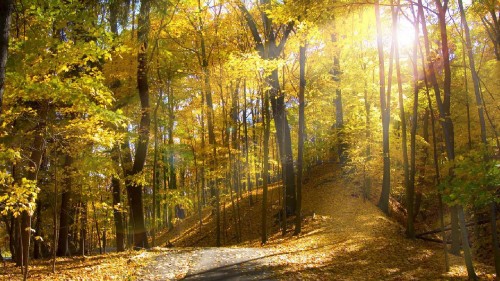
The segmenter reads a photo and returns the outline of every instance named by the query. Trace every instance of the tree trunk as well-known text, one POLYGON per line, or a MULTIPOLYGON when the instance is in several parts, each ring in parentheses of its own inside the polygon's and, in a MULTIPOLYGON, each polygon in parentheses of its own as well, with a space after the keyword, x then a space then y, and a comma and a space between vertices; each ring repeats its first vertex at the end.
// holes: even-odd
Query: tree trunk
POLYGON ((413 92, 414 96, 413 103, 413 111, 411 123, 410 146, 410 169, 407 188, 406 186, 407 214, 407 228, 406 233, 408 237, 412 239, 415 238, 414 219, 414 209, 415 187, 416 165, 416 139, 418 123, 418 106, 419 102, 418 95, 420 88, 418 84, 418 48, 419 28, 419 16, 418 12, 414 19, 414 35, 415 41, 414 41, 412 58, 413 64, 413 92))
MULTIPOLYGON (((444 88, 443 99, 441 99, 441 95, 437 94, 436 99, 440 115, 442 126, 445 139, 445 143, 447 151, 448 159, 452 164, 455 158, 454 133, 453 124, 450 111, 451 83, 451 75, 450 58, 446 25, 447 0, 443 6, 440 0, 435 0, 435 4, 438 11, 438 20, 441 38, 441 48, 443 60, 444 72, 444 88)), ((470 251, 467 238, 468 238, 467 230, 465 226, 463 210, 463 206, 454 206, 453 208, 457 213, 459 219, 462 224, 461 230, 462 236, 462 241, 465 261, 467 265, 468 274, 470 279, 477 280, 472 264, 472 260, 470 255, 470 251)), ((454 177, 453 165, 449 172, 450 177, 454 177)))
MULTIPOLYGON (((476 101, 476 105, 478 110, 479 121, 481 130, 481 140, 485 150, 487 149, 488 144, 487 140, 486 125, 484 114, 484 106, 480 89, 480 82, 478 74, 475 68, 475 62, 472 50, 472 45, 471 41, 470 30, 466 18, 463 6, 462 0, 458 0, 459 9, 460 11, 461 19, 465 34, 465 39, 467 54, 469 61, 469 66, 471 70, 471 74, 473 82, 476 101)), ((493 211, 495 211, 495 204, 493 201, 492 205, 492 236, 493 240, 492 246, 494 255, 495 263, 496 275, 499 276, 500 274, 500 251, 498 247, 498 241, 496 238, 497 234, 496 229, 496 218, 494 221, 493 218, 497 215, 493 211)), ((485 161, 488 161, 488 155, 485 155, 485 161)), ((472 270, 473 273, 473 267, 472 270)))
MULTIPOLYGON (((56 267, 56 255, 57 249, 56 251, 57 239, 57 213, 58 185, 57 168, 58 164, 57 161, 58 160, 54 161, 54 194, 53 201, 54 199, 53 213, 53 231, 52 244, 53 242, 52 249, 52 273, 55 273, 56 267)), ((57 159, 56 157, 53 158, 57 159)))
POLYGON ((173 133, 175 119, 174 110, 175 105, 174 102, 174 97, 172 89, 170 85, 170 79, 167 82, 167 90, 168 102, 167 106, 168 114, 168 124, 167 131, 168 135, 169 155, 168 165, 169 177, 169 189, 173 190, 177 189, 176 173, 175 162, 175 156, 173 148, 174 144, 174 140, 173 133))
MULTIPOLYGON (((451 74, 449 58, 449 54, 446 31, 445 14, 439 0, 436 0, 436 5, 441 8, 438 8, 440 14, 439 18, 442 38, 441 43, 443 50, 443 59, 445 67, 445 74, 444 93, 445 101, 443 102, 439 85, 437 80, 435 67, 433 62, 430 62, 428 66, 423 68, 429 70, 428 76, 433 87, 435 94, 442 129, 445 140, 445 144, 449 161, 453 161, 455 156, 454 147, 453 124, 449 114, 450 105, 449 101, 451 88, 451 74), (445 42, 442 40, 444 35, 445 42)), ((451 207, 450 210, 452 222, 452 242, 451 253, 458 254, 460 250, 460 236, 458 224, 458 215, 455 208, 451 207)), ((422 0, 418 0, 418 5, 419 13, 421 17, 421 23, 425 49, 425 54, 430 59, 431 55, 429 40, 423 8, 422 0)))
MULTIPOLYGON (((336 121, 335 126, 337 133, 337 152, 339 160, 341 167, 344 167, 347 162, 348 158, 347 153, 347 144, 344 138, 344 119, 342 97, 342 91, 339 84, 336 89, 335 106, 335 119, 336 121)), ((333 61, 333 68, 331 72, 334 81, 340 84, 341 79, 340 76, 341 75, 340 68, 339 54, 335 54, 333 61)), ((336 34, 331 34, 332 42, 336 43, 337 39, 336 34)), ((300 92, 300 85, 299 90, 300 92)))
MULTIPOLYGON (((42 237, 41 227, 42 225, 41 209, 41 205, 39 200, 37 200, 36 218, 35 229, 35 236, 38 237, 42 237)), ((42 250, 41 248, 42 244, 40 239, 35 238, 34 243, 34 248, 33 257, 34 259, 38 259, 43 258, 42 250)))
POLYGON ((299 63, 300 67, 299 86, 299 116, 298 145, 297 168, 297 203, 296 224, 294 234, 297 235, 301 232, 302 212, 302 189, 303 167, 303 157, 305 130, 305 94, 306 80, 305 76, 306 56, 306 52, 307 44, 303 41, 299 49, 299 63))
POLYGON ((496 274, 497 277, 500 276, 500 254, 498 238, 498 230, 496 221, 497 219, 497 214, 496 216, 497 210, 496 204, 497 203, 494 202, 490 203, 490 209, 491 213, 490 218, 490 223, 492 235, 492 244, 494 256, 494 259, 496 274))
POLYGON ((293 161, 293 156, 291 144, 291 137, 285 109, 284 96, 281 92, 278 80, 278 72, 276 68, 272 73, 271 77, 268 78, 268 82, 271 86, 271 90, 267 90, 270 100, 276 131, 277 140, 279 149, 282 168, 282 177, 285 189, 285 204, 286 206, 285 211, 287 215, 295 214, 296 210, 296 198, 295 175, 293 161))
POLYGON ((390 169, 389 134, 390 110, 390 104, 386 103, 391 98, 385 94, 385 79, 384 56, 383 49, 382 32, 380 14, 380 8, 379 1, 375 0, 375 7, 377 31, 377 42, 379 62, 379 77, 380 99, 382 114, 383 136, 383 179, 381 195, 378 205, 379 207, 384 213, 389 214, 390 181, 390 169))
MULTIPOLYGON (((404 175, 403 184, 405 188, 406 192, 407 202, 407 236, 413 239, 415 234, 414 230, 413 223, 414 216, 410 216, 410 210, 413 210, 412 200, 408 199, 411 197, 411 192, 409 182, 409 165, 407 143, 407 135, 406 118, 404 105, 403 90, 402 85, 400 63, 399 46, 397 29, 398 19, 398 9, 393 9, 392 13, 393 17, 393 29, 392 36, 394 37, 395 51, 396 70, 397 74, 398 92, 398 97, 400 113, 401 127, 402 144, 403 164, 404 175)), ((415 23, 415 29, 418 29, 418 25, 415 23)), ((414 59, 414 69, 417 63, 414 59)), ((400 1, 397 1, 397 5, 399 5, 400 1)), ((414 79, 418 79, 416 76, 414 79)), ((415 33, 418 34, 417 30, 415 33)), ((415 40, 415 45, 417 42, 415 40)))
POLYGON ((14 251, 15 255, 13 255, 14 260, 16 264, 16 266, 23 266, 23 259, 22 261, 23 255, 22 251, 21 234, 21 228, 20 223, 21 219, 19 217, 17 218, 12 217, 12 224, 11 226, 13 230, 13 236, 12 236, 14 241, 11 241, 11 243, 14 242, 14 251))
POLYGON ((462 236, 462 242, 465 262, 468 274, 469 280, 479 280, 475 272, 473 265, 472 257, 468 239, 468 234, 464 216, 464 211, 462 206, 457 206, 458 210, 458 215, 460 223, 460 228, 462 236))
MULTIPOLYGON (((111 183, 112 188, 113 208, 113 213, 115 226, 116 236, 116 247, 118 252, 125 251, 125 236, 124 219, 122 209, 123 208, 121 200, 121 186, 119 178, 113 176, 111 183)), ((119 7, 120 1, 112 1, 110 4, 110 29, 112 33, 116 36, 118 36, 118 27, 119 7)), ((120 161, 118 143, 116 147, 112 149, 111 156, 114 162, 118 164, 120 161)), ((86 211, 84 220, 86 221, 86 211)), ((83 250, 82 255, 86 254, 83 250)), ((84 245, 86 241, 82 241, 84 245)))
POLYGON ((88 211, 87 202, 83 202, 81 205, 82 210, 81 210, 80 231, 80 237, 79 242, 80 254, 84 257, 87 252, 87 223, 88 219, 87 214, 88 216, 88 211))
POLYGON ((69 248, 69 235, 70 221, 71 201, 72 177, 71 175, 73 160, 72 156, 66 154, 64 163, 65 175, 63 189, 61 199, 59 230, 57 256, 68 256, 71 254, 69 248))
POLYGON ((3 112, 3 97, 5 81, 6 67, 8 52, 9 36, 12 11, 13 11, 14 0, 2 0, 0 3, 0 116, 3 112))
POLYGON ((131 170, 128 170, 125 174, 127 191, 130 209, 130 218, 133 229, 134 243, 134 248, 149 248, 145 223, 143 204, 143 186, 133 182, 130 177, 140 174, 143 170, 146 158, 149 139, 150 123, 149 87, 148 78, 148 61, 147 57, 148 41, 150 23, 149 19, 150 5, 150 0, 141 0, 141 4, 139 13, 137 37, 140 45, 138 53, 138 60, 137 81, 141 106, 141 118, 139 126, 139 138, 136 147, 133 165, 131 170))
MULTIPOLYGON (((201 56, 201 62, 200 60, 204 81, 204 85, 205 99, 207 111, 207 122, 209 143, 212 155, 211 154, 210 169, 213 171, 216 165, 216 142, 214 124, 214 112, 213 107, 212 92, 210 84, 209 61, 206 48, 205 38, 203 32, 203 22, 201 16, 198 17, 199 28, 198 35, 200 40, 201 56)), ((220 208, 219 189, 214 178, 209 181, 212 200, 212 204, 215 210, 216 216, 216 245, 221 247, 221 232, 220 225, 221 219, 220 208)), ((198 8, 201 12, 201 1, 198 0, 198 8)))
MULTIPOLYGON (((156 235, 157 221, 157 217, 159 214, 159 203, 157 199, 160 182, 160 176, 158 164, 159 160, 158 136, 158 132, 159 128, 158 123, 158 110, 163 101, 163 89, 160 89, 159 94, 154 111, 153 115, 154 125, 154 145, 153 168, 153 180, 152 209, 152 227, 151 231, 152 241, 152 246, 155 247, 156 245, 156 235)), ((160 76, 158 69, 158 78, 161 79, 160 76)))
MULTIPOLYGON (((367 168, 368 163, 371 159, 371 122, 370 103, 368 99, 368 88, 366 79, 365 81, 364 97, 365 117, 365 135, 366 139, 365 158, 363 170, 363 174, 364 178, 363 183, 363 199, 366 200, 370 198, 371 187, 372 185, 371 176, 367 168)), ((366 70, 366 65, 363 65, 364 69, 366 70)))
POLYGON ((240 178, 240 166, 239 153, 237 153, 239 146, 239 129, 238 131, 239 123, 239 104, 238 100, 239 88, 239 81, 237 81, 234 90, 232 90, 231 105, 231 121, 229 130, 231 134, 231 140, 230 155, 232 155, 232 161, 230 161, 230 169, 232 185, 232 190, 234 190, 236 195, 236 211, 233 207, 233 216, 235 220, 235 227, 237 239, 239 243, 241 240, 241 218, 239 202, 241 197, 240 178))
MULTIPOLYGON (((431 121, 432 138, 433 146, 433 155, 434 169, 436 174, 435 178, 437 187, 440 183, 440 174, 438 158, 437 145, 437 141, 436 134, 434 116, 435 116, 428 87, 425 86, 428 105, 431 121)), ((438 199, 439 219, 440 226, 443 231, 441 232, 441 236, 443 243, 444 254, 445 260, 445 272, 449 272, 450 268, 449 265, 449 261, 446 235, 444 229, 444 210, 443 206, 442 197, 438 191, 437 195, 438 199)), ((423 65, 426 65, 423 56, 422 61, 423 65)), ((423 16, 423 14, 420 15, 423 16)))
POLYGON ((458 0, 458 3, 461 16, 461 19, 465 34, 465 40, 471 73, 476 101, 476 105, 478 110, 479 120, 481 131, 481 140, 486 149, 487 144, 486 125, 484 114, 484 107, 481 96, 480 86, 480 82, 478 74, 475 68, 475 62, 473 54, 472 47, 470 32, 468 24, 466 18, 463 6, 462 0, 458 0))
POLYGON ((9 216, 5 216, 3 219, 6 229, 6 233, 8 233, 9 241, 9 249, 13 261, 16 261, 17 257, 16 251, 16 247, 17 243, 15 237, 16 234, 15 229, 15 221, 14 217, 11 215, 9 216))
MULTIPOLYGON (((290 129, 286 115, 286 109, 284 99, 284 94, 282 93, 278 78, 278 70, 274 69, 271 74, 265 79, 270 88, 266 90, 270 99, 276 131, 282 169, 282 175, 285 191, 285 207, 284 211, 288 214, 294 214, 296 210, 296 197, 295 174, 293 164, 293 155, 291 145, 290 129)), ((277 59, 280 55, 291 31, 293 27, 293 22, 289 23, 285 28, 279 45, 276 40, 277 32, 273 28, 273 23, 264 10, 261 14, 264 24, 264 34, 265 38, 262 38, 258 31, 255 20, 243 4, 239 2, 238 7, 242 12, 256 44, 256 48, 262 59, 277 59)), ((261 0, 259 4, 264 5, 270 4, 270 0, 261 0)))
POLYGON ((99 249, 99 254, 103 254, 103 251, 101 242, 100 230, 99 223, 95 206, 94 201, 92 201, 92 207, 94 216, 94 220, 96 232, 97 240, 96 238, 97 245, 99 249))
POLYGON ((268 192, 269 158, 269 147, 270 127, 270 123, 269 100, 268 91, 264 91, 264 97, 262 106, 264 118, 264 134, 263 147, 264 153, 263 158, 263 169, 262 173, 263 177, 263 191, 262 206, 261 237, 261 241, 262 245, 267 244, 267 202, 268 192))
POLYGON ((116 244, 117 252, 125 251, 125 232, 123 218, 123 214, 121 202, 121 187, 120 180, 114 176, 113 176, 111 181, 113 197, 113 212, 116 234, 116 244))
POLYGON ((246 184, 249 201, 249 206, 253 206, 252 186, 251 173, 249 158, 249 149, 250 149, 248 133, 248 124, 247 120, 248 116, 247 114, 248 112, 246 92, 246 80, 244 81, 243 90, 244 108, 243 113, 244 111, 243 118, 244 133, 245 147, 245 158, 246 184))

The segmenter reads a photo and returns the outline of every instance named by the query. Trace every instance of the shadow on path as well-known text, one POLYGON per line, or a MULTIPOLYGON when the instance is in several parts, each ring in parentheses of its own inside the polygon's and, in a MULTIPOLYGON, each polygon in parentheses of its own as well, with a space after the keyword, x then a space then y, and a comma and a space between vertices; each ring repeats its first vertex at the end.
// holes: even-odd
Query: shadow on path
POLYGON ((272 253, 269 249, 255 248, 204 248, 197 251, 193 256, 193 265, 187 273, 186 277, 181 280, 270 280, 271 272, 265 269, 269 267, 264 261, 264 258, 272 253))

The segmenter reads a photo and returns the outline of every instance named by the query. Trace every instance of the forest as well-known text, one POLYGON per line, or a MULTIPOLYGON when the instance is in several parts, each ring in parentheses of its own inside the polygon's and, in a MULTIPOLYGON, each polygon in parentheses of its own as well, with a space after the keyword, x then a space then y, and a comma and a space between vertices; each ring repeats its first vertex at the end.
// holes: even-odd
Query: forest
MULTIPOLYGON (((325 225, 342 232, 351 226, 360 234, 380 223, 377 234, 412 248, 431 247, 441 274, 453 271, 453 261, 459 261, 459 280, 498 280, 500 269, 499 227, 500 181, 500 2, 496 0, 44 0, 0 0, 0 260, 4 261, 0 278, 56 280, 57 273, 75 262, 100 257, 103 261, 124 258, 139 268, 144 264, 136 261, 137 253, 165 255, 184 246, 230 247, 252 242, 254 248, 272 249, 287 244, 297 248, 325 225), (198 237, 181 244, 189 233, 198 237), (358 212, 372 216, 366 222, 358 212), (172 238, 182 228, 188 230, 172 238)), ((307 280, 362 280, 428 280, 432 277, 414 276, 385 276, 343 279, 336 275, 337 265, 332 264, 302 277, 307 280)), ((325 243, 339 245, 349 240, 329 235, 325 243)), ((79 273, 82 279, 65 276, 62 280, 104 280, 79 273)), ((357 255, 378 252, 376 242, 357 255)), ((313 255, 296 262, 299 267, 314 259, 313 255)), ((342 263, 333 249, 326 255, 342 263)), ((271 279, 296 280, 291 274, 271 279)), ((418 268, 418 260, 407 268, 418 268)))

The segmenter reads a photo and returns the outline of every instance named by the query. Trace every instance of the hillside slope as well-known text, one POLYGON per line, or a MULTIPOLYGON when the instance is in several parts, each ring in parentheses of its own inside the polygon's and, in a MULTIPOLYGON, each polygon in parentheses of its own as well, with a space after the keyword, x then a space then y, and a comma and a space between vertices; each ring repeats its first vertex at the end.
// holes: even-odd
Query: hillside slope
MULTIPOLYGON (((306 216, 302 235, 296 237, 292 236, 292 225, 287 236, 282 237, 278 224, 270 227, 269 243, 263 247, 271 252, 261 259, 261 264, 265 265, 266 271, 274 273, 273 278, 287 280, 461 280, 467 277, 462 258, 451 256, 451 272, 444 273, 444 254, 440 244, 406 239, 402 227, 387 217, 369 201, 364 201, 360 195, 359 188, 341 178, 335 165, 324 165, 313 170, 303 191, 303 209, 306 216)), ((237 243, 233 232, 231 207, 226 207, 226 245, 250 247, 261 247, 259 243, 259 235, 261 211, 261 201, 258 197, 258 203, 250 207, 246 198, 241 203, 242 221, 246 222, 242 227, 242 243, 237 243)), ((204 224, 201 231, 188 232, 175 231, 163 238, 174 242, 174 246, 213 246, 215 225, 213 217, 206 213, 204 224)), ((494 280, 493 268, 476 263, 477 271, 482 280, 494 280)), ((270 210, 277 212, 279 202, 277 198, 279 187, 272 190, 270 210)), ((184 225, 184 229, 194 229, 198 227, 184 225)), ((268 219, 271 225, 273 217, 271 213, 268 219)))

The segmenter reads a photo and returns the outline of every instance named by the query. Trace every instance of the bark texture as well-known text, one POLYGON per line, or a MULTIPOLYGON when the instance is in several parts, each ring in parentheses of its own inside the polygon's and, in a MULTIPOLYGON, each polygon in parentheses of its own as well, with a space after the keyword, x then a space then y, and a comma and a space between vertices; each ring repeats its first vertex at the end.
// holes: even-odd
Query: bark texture
POLYGON ((5 80, 6 66, 8 54, 8 48, 10 29, 11 17, 13 9, 14 0, 2 0, 0 3, 0 114, 2 114, 3 102, 3 97, 5 80))

